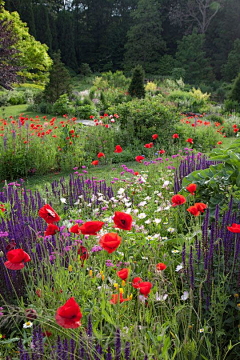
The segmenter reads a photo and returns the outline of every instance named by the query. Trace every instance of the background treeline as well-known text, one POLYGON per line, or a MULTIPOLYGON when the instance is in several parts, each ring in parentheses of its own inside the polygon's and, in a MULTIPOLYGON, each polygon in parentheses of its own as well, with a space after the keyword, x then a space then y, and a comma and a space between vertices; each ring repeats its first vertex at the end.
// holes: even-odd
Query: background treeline
POLYGON ((81 64, 89 64, 92 71, 97 72, 122 69, 128 71, 138 64, 142 65, 146 73, 163 76, 182 76, 188 83, 212 83, 221 80, 229 82, 235 78, 240 70, 240 0, 116 0, 5 0, 5 8, 10 11, 17 11, 23 21, 27 22, 30 32, 37 40, 48 45, 50 55, 60 49, 63 63, 78 74, 81 64))

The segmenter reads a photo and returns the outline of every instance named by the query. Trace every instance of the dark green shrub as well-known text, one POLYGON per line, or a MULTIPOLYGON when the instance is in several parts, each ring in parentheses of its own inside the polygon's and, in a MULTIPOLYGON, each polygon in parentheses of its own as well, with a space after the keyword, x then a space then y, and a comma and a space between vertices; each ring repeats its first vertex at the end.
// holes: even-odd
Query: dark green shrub
POLYGON ((238 103, 238 107, 239 107, 240 101, 240 72, 239 74, 235 80, 230 94, 229 97, 229 99, 233 101, 238 103))
POLYGON ((235 111, 239 111, 239 105, 238 101, 237 101, 230 99, 226 99, 224 102, 224 104, 223 111, 228 113, 231 112, 235 111))
POLYGON ((209 121, 215 122, 219 122, 221 124, 225 123, 224 122, 224 118, 221 116, 216 114, 212 114, 208 116, 207 119, 209 121))
POLYGON ((92 74, 92 71, 88 63, 83 63, 80 65, 79 72, 80 74, 84 76, 88 76, 92 74))
POLYGON ((131 83, 129 87, 129 94, 133 97, 144 98, 145 96, 144 77, 144 73, 143 68, 139 65, 134 69, 132 78, 131 83))
POLYGON ((53 108, 54 113, 60 115, 69 114, 73 114, 74 111, 72 107, 68 97, 67 94, 64 94, 60 96, 58 100, 54 103, 53 108))

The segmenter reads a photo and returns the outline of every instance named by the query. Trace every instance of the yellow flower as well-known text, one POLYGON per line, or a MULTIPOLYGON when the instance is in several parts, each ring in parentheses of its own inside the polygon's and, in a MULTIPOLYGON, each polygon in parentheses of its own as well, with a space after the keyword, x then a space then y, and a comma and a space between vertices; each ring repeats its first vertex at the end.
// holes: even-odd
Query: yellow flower
POLYGON ((238 292, 237 294, 236 292, 234 295, 235 298, 238 298, 239 296, 238 292))
POLYGON ((125 285, 125 281, 123 279, 122 284, 123 288, 125 285))
POLYGON ((133 294, 132 294, 126 298, 129 300, 132 300, 133 296, 133 294))
POLYGON ((123 288, 119 288, 119 293, 122 294, 123 294, 124 291, 123 288))
POLYGON ((118 288, 118 284, 116 283, 114 283, 114 287, 115 287, 117 291, 118 288))
POLYGON ((105 277, 103 273, 102 278, 102 280, 103 282, 105 277))
POLYGON ((72 272, 72 266, 70 264, 68 268, 69 272, 72 272))
POLYGON ((238 303, 237 306, 238 307, 240 308, 240 303, 238 303))
POLYGON ((92 270, 89 270, 89 275, 91 278, 92 274, 92 270))

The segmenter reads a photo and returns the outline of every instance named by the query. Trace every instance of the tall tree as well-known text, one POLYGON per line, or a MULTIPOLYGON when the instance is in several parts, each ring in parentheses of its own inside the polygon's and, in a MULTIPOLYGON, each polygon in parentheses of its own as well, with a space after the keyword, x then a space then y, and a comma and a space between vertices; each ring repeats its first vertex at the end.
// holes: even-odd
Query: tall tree
POLYGON ((201 34, 205 34, 211 22, 216 15, 224 4, 225 0, 216 0, 218 1, 212 0, 173 0, 171 9, 170 14, 170 19, 175 22, 182 24, 188 24, 191 31, 197 25, 198 30, 201 34))
POLYGON ((77 70, 77 64, 75 48, 74 39, 73 18, 71 13, 65 11, 61 11, 58 15, 57 21, 58 37, 58 42, 59 48, 61 52, 62 60, 66 66, 67 66, 75 70, 77 70))
POLYGON ((177 67, 184 69, 186 74, 185 76, 185 80, 190 83, 194 84, 202 82, 209 82, 214 80, 212 70, 209 59, 206 57, 206 53, 204 50, 204 46, 205 36, 202 34, 198 34, 196 28, 191 35, 187 35, 179 42, 177 51, 176 56, 177 67))
POLYGON ((49 21, 49 14, 48 10, 46 6, 42 4, 36 7, 35 8, 35 14, 36 32, 36 36, 38 40, 42 43, 47 45, 51 53, 52 47, 52 36, 49 21))
POLYGON ((162 37, 162 18, 161 14, 162 6, 162 2, 153 0, 139 0, 137 8, 132 14, 133 24, 127 34, 128 40, 125 47, 126 51, 125 56, 126 68, 129 69, 138 64, 142 65, 146 72, 153 73, 157 71, 158 67, 158 60, 161 55, 163 55, 166 49, 166 45, 162 37))
POLYGON ((17 73, 20 69, 19 65, 18 50, 16 49, 16 45, 18 41, 16 34, 14 34, 13 28, 11 22, 2 20, 0 22, 0 86, 1 86, 8 90, 11 90, 11 84, 17 82, 17 73))
POLYGON ((227 63, 223 65, 222 70, 223 78, 225 81, 229 81, 229 82, 236 78, 236 77, 240 72, 240 39, 236 39, 234 43, 234 47, 230 53, 229 52, 227 63))
POLYGON ((21 6, 19 12, 22 21, 27 22, 29 29, 30 34, 36 37, 35 21, 34 16, 33 9, 32 0, 25 0, 21 2, 21 6))

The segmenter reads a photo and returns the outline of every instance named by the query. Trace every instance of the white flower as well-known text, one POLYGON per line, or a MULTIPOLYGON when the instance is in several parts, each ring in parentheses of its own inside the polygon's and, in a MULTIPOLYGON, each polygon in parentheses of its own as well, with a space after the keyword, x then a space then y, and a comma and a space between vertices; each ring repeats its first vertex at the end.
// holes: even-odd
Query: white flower
POLYGON ((173 251, 172 249, 172 253, 175 254, 179 253, 179 250, 174 249, 173 251))
POLYGON ((185 291, 181 297, 181 300, 186 301, 189 297, 189 292, 185 291))
POLYGON ((151 200, 151 197, 148 196, 144 199, 147 201, 151 200))
POLYGON ((157 225, 161 223, 161 219, 156 218, 152 221, 155 222, 157 225))
POLYGON ((184 268, 183 263, 181 263, 181 264, 177 266, 175 271, 178 272, 184 268))
POLYGON ((149 219, 145 221, 145 224, 150 224, 151 223, 151 219, 149 219))
POLYGON ((176 230, 175 229, 170 227, 170 228, 167 229, 168 232, 172 233, 176 230))
POLYGON ((147 215, 144 213, 140 213, 138 216, 139 219, 144 219, 147 215))
POLYGON ((29 328, 33 326, 33 323, 30 321, 27 322, 23 324, 23 328, 29 328))
POLYGON ((147 236, 148 241, 149 240, 153 240, 153 237, 149 235, 150 236, 147 236))
POLYGON ((202 328, 198 330, 199 333, 203 333, 204 332, 204 328, 202 328))
POLYGON ((172 207, 170 206, 168 206, 164 208, 164 210, 168 210, 172 207))
POLYGON ((170 183, 170 181, 164 181, 164 183, 162 187, 162 188, 166 188, 170 183))
MULTIPOLYGON (((168 240, 168 238, 166 237, 162 237, 162 240, 168 240)), ((174 249, 172 252, 174 253, 174 249)))
POLYGON ((134 209, 133 212, 135 215, 140 211, 138 209, 134 209))
POLYGON ((126 214, 130 214, 132 209, 130 208, 128 208, 125 212, 126 214))
POLYGON ((118 194, 121 195, 125 192, 125 189, 124 188, 120 188, 118 191, 118 194))
POLYGON ((62 203, 66 204, 67 202, 65 198, 60 198, 61 203, 62 203))
POLYGON ((156 301, 165 301, 167 299, 168 295, 169 294, 158 295, 158 291, 156 294, 156 301))
POLYGON ((74 203, 74 205, 79 205, 80 203, 80 201, 78 199, 77 202, 74 203))
POLYGON ((127 333, 128 333, 129 329, 128 327, 123 327, 124 332, 127 333))
POLYGON ((145 206, 147 203, 146 201, 143 201, 139 203, 138 206, 141 207, 145 206))

